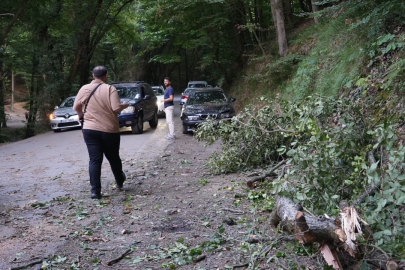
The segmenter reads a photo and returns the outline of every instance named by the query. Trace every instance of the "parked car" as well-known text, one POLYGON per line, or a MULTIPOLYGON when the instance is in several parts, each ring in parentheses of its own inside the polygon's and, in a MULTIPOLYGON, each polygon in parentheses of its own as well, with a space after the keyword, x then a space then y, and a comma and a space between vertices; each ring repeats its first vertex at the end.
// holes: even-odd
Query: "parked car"
POLYGON ((49 116, 51 127, 54 132, 59 132, 64 129, 75 128, 80 128, 81 126, 78 115, 77 115, 76 111, 73 110, 73 106, 74 102, 76 96, 72 96, 67 98, 59 105, 61 106, 56 106, 55 109, 49 116))
POLYGON ((186 134, 192 131, 208 118, 219 120, 229 120, 235 115, 235 111, 233 106, 234 98, 228 99, 224 91, 220 88, 206 88, 202 89, 195 90, 191 92, 187 101, 183 106, 181 116, 183 127, 183 134, 186 134))
POLYGON ((152 86, 152 88, 156 97, 157 97, 158 115, 159 116, 165 116, 164 105, 164 104, 165 103, 161 102, 164 98, 164 87, 162 86, 152 86))
POLYGON ((212 87, 205 81, 189 81, 187 87, 188 88, 199 88, 212 87))
POLYGON ((151 128, 156 128, 158 124, 158 112, 157 99, 150 85, 141 81, 137 81, 133 82, 120 82, 112 83, 116 88, 120 96, 121 102, 127 102, 131 105, 123 110, 118 116, 120 127, 131 127, 132 133, 137 134, 143 133, 143 123, 148 121, 151 128))
POLYGON ((185 104, 191 91, 195 90, 199 90, 203 88, 186 88, 182 94, 181 95, 180 105, 185 104))

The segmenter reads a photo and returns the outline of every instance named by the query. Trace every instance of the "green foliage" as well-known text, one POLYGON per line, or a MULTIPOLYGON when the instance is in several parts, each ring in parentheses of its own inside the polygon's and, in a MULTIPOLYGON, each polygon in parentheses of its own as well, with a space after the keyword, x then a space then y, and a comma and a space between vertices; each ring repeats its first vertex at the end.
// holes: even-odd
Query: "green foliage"
POLYGON ((203 177, 199 179, 199 183, 204 186, 208 184, 209 182, 208 178, 205 178, 203 177))
POLYGON ((225 230, 222 224, 209 240, 205 241, 202 243, 191 248, 186 242, 184 238, 180 238, 175 241, 173 245, 166 247, 158 247, 154 245, 151 246, 150 249, 159 249, 157 256, 151 256, 147 255, 144 257, 137 257, 133 259, 130 263, 130 265, 135 265, 143 261, 159 261, 165 259, 169 259, 169 262, 164 263, 160 266, 164 269, 176 269, 177 266, 180 266, 192 264, 197 257, 201 255, 205 252, 212 252, 218 249, 222 249, 221 245, 225 243, 223 236, 225 230))
MULTIPOLYGON (((214 154, 209 162, 212 171, 216 173, 248 169, 273 163, 276 159, 288 159, 287 165, 280 170, 279 178, 273 181, 272 192, 290 197, 302 203, 315 214, 330 213, 337 215, 339 211, 338 202, 345 200, 352 202, 363 193, 366 187, 376 185, 379 191, 360 203, 362 214, 375 231, 376 244, 383 247, 390 253, 404 256, 402 242, 404 235, 405 217, 400 213, 405 199, 405 171, 403 171, 405 152, 405 147, 397 143, 398 141, 396 117, 387 117, 380 123, 368 114, 368 101, 343 98, 339 99, 312 96, 292 102, 267 101, 267 105, 256 111, 247 109, 229 123, 223 122, 216 126, 215 122, 209 121, 197 131, 197 138, 210 144, 219 139, 223 142, 222 151, 214 154), (370 159, 371 154, 375 159, 370 159)), ((260 200, 268 196, 259 192, 249 195, 252 200, 260 200)))
POLYGON ((255 115, 255 111, 252 107, 246 108, 244 112, 235 116, 231 122, 221 121, 217 124, 214 120, 209 120, 197 130, 196 135, 197 139, 206 141, 208 144, 212 144, 221 137, 223 146, 222 152, 218 153, 214 153, 209 162, 210 167, 214 173, 221 173, 234 172, 238 170, 253 168, 270 162, 278 156, 277 146, 283 143, 288 136, 287 134, 271 133, 272 127, 277 128, 279 116, 276 108, 268 106, 258 111, 255 115))

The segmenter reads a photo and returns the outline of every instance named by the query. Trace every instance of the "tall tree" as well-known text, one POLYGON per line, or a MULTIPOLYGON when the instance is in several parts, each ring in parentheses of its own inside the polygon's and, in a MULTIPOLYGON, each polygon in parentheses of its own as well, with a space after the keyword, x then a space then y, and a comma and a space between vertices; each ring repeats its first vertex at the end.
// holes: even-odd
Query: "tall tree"
MULTIPOLYGON (((312 10, 315 13, 319 11, 320 9, 318 5, 314 3, 319 2, 318 0, 311 0, 312 10)), ((314 19, 315 23, 318 24, 318 19, 317 14, 315 14, 314 19)))
POLYGON ((0 19, 2 19, 0 22, 0 131, 3 127, 7 127, 6 120, 6 116, 4 108, 4 85, 3 81, 4 77, 3 72, 4 74, 3 66, 4 62, 3 57, 4 59, 4 46, 6 42, 7 37, 14 26, 26 8, 27 4, 29 0, 15 1, 7 1, 3 0, 1 5, 2 9, 5 13, 0 14, 0 19), (8 18, 10 19, 3 19, 8 18))
POLYGON ((116 21, 119 15, 129 3, 133 2, 134 0, 119 1, 111 0, 98 0, 94 5, 94 1, 89 1, 86 2, 87 9, 83 9, 83 2, 79 5, 74 5, 75 8, 80 8, 75 15, 79 27, 78 38, 78 45, 75 54, 74 62, 72 63, 68 80, 68 85, 72 84, 77 74, 80 76, 79 84, 81 85, 87 83, 89 78, 90 63, 95 50, 99 43, 116 21), (85 13, 87 16, 82 17, 85 13), (87 11, 91 9, 91 13, 87 11))
POLYGON ((271 0, 271 3, 273 14, 275 13, 275 17, 277 32, 277 37, 279 49, 279 54, 282 58, 283 57, 287 54, 288 50, 288 46, 286 34, 284 17, 282 0, 271 0))

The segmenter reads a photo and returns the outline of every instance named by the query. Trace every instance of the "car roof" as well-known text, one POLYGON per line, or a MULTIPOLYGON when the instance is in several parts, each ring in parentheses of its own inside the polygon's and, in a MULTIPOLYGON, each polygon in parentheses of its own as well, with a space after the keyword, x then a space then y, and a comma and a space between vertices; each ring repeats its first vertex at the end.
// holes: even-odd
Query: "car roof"
POLYGON ((113 82, 110 84, 115 85, 132 85, 136 84, 145 83, 144 81, 124 81, 120 82, 113 82))
POLYGON ((189 81, 189 85, 191 83, 205 83, 205 84, 208 82, 204 81, 189 81))
POLYGON ((220 92, 224 92, 225 91, 221 88, 215 87, 217 88, 194 88, 193 92, 212 92, 216 91, 220 92))

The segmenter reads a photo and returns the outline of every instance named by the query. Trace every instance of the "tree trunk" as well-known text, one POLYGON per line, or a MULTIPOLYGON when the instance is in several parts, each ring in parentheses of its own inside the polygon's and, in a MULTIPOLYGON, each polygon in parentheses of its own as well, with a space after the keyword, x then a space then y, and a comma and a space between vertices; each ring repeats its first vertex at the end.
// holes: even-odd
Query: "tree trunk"
POLYGON ((0 132, 2 128, 6 128, 7 127, 5 110, 4 107, 4 93, 3 74, 3 62, 2 60, 3 54, 1 51, 1 47, 0 50, 0 132))
POLYGON ((273 3, 273 0, 270 0, 271 4, 271 8, 272 16, 273 23, 275 30, 276 36, 277 38, 277 16, 276 9, 273 3))
POLYGON ((283 57, 287 54, 288 51, 288 47, 286 35, 284 18, 282 0, 271 0, 271 7, 275 12, 277 31, 277 36, 279 48, 279 54, 282 58, 283 57))
MULTIPOLYGON (((318 5, 317 5, 313 3, 320 1, 318 0, 312 0, 311 3, 312 7, 312 11, 315 13, 319 11, 320 9, 318 5)), ((315 14, 314 19, 315 23, 318 24, 318 21, 317 14, 315 14)))
POLYGON ((6 116, 4 108, 4 95, 3 72, 3 59, 4 55, 3 52, 3 48, 2 48, 6 41, 6 39, 8 35, 13 27, 25 10, 26 7, 29 0, 24 0, 22 1, 16 5, 18 8, 17 12, 13 14, 13 16, 11 20, 1 29, 0 28, 0 131, 2 130, 1 129, 7 127, 6 120, 6 116))
POLYGON ((37 87, 38 87, 36 82, 38 79, 38 73, 39 60, 35 52, 34 53, 32 60, 31 83, 29 94, 30 99, 29 104, 29 112, 28 117, 25 137, 27 138, 31 137, 35 135, 35 128, 37 113, 37 95, 38 91, 37 87))
POLYGON ((273 226, 277 226, 290 233, 295 235, 295 236, 300 243, 308 244, 317 242, 322 244, 325 243, 335 247, 345 241, 345 239, 341 239, 346 235, 339 227, 335 225, 335 220, 326 218, 323 216, 317 217, 306 215, 302 212, 303 210, 299 204, 294 203, 291 199, 281 196, 276 196, 276 202, 270 220, 273 226))
POLYGON ((266 33, 263 29, 267 28, 266 27, 265 22, 263 16, 263 0, 255 0, 255 23, 257 28, 256 33, 256 34, 259 38, 261 42, 266 39, 266 33))

